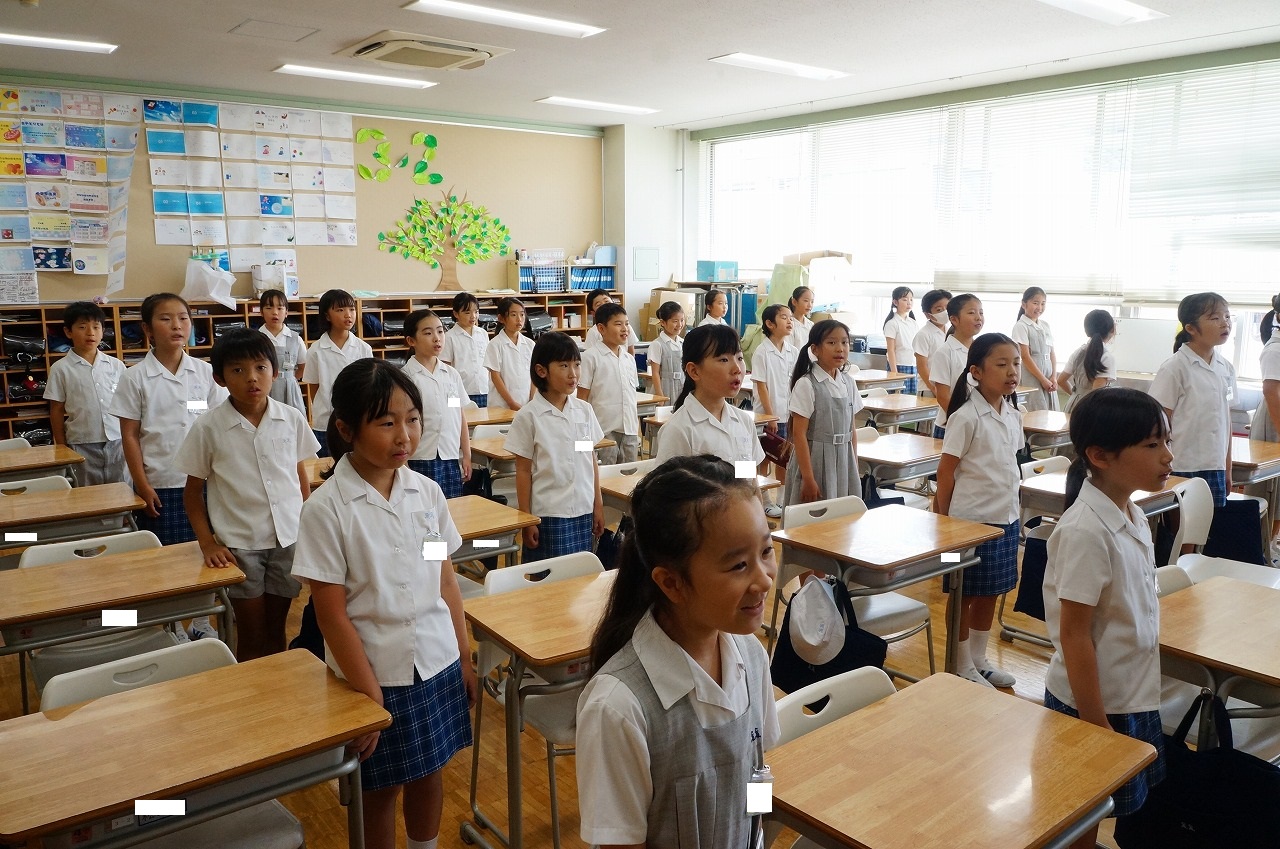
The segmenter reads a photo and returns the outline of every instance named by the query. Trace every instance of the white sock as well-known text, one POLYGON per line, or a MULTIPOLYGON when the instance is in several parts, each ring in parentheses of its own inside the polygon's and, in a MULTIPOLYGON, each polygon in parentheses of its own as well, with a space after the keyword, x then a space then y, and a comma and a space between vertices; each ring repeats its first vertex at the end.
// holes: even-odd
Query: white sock
POLYGON ((971 656, 976 668, 983 669, 989 669, 992 665, 987 658, 987 646, 990 635, 990 630, 979 630, 971 627, 969 633, 969 642, 971 649, 971 656))
POLYGON ((957 642, 956 665, 956 673, 962 675, 971 669, 975 668, 971 650, 970 640, 974 632, 970 630, 971 637, 957 642))
POLYGON ((417 841, 407 837, 407 849, 437 849, 438 836, 429 840, 421 841, 417 841))

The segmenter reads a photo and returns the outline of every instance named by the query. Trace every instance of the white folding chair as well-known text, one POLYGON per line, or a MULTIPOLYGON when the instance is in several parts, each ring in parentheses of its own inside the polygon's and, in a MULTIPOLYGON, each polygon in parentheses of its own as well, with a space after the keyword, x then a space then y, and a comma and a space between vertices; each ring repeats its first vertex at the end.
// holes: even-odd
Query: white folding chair
MULTIPOLYGON (((49 681, 42 696, 41 709, 45 711, 235 664, 235 659, 228 647, 219 640, 204 640, 175 646, 59 675, 49 681)), ((300 849, 305 843, 302 825, 277 800, 271 800, 162 836, 136 844, 144 849, 300 849)), ((239 780, 236 784, 245 788, 266 786, 301 770, 296 761, 261 775, 239 780)), ((195 811, 226 795, 228 788, 224 786, 191 794, 186 800, 189 813, 195 811), (201 803, 202 797, 210 801, 206 804, 201 803)), ((341 758, 341 748, 319 757, 341 758)), ((121 833, 119 829, 110 829, 112 838, 121 833)))
POLYGON ((59 475, 28 479, 7 481, 0 483, 0 497, 71 490, 72 486, 66 477, 59 475))
MULTIPOLYGON (((899 593, 887 592, 865 596, 855 595, 852 600, 859 627, 890 642, 897 642, 925 630, 931 675, 936 670, 929 605, 899 593)), ((769 628, 769 647, 771 651, 777 636, 777 616, 779 603, 788 603, 784 590, 791 579, 808 569, 839 577, 853 589, 861 587, 844 578, 842 567, 834 560, 798 551, 784 545, 782 562, 775 584, 775 596, 769 628)), ((854 495, 840 498, 784 507, 783 529, 790 529, 817 522, 857 515, 866 512, 865 502, 854 495)), ((890 671, 894 675, 913 682, 918 679, 896 671, 890 671)))
MULTIPOLYGON (((493 494, 505 496, 510 504, 514 504, 516 500, 515 481, 516 467, 514 459, 510 461, 494 460, 487 461, 493 494)), ((477 425, 472 434, 473 439, 497 437, 504 437, 510 432, 510 424, 501 425, 477 425)))
MULTIPOLYGON (((1060 455, 1056 455, 1024 463, 1020 465, 1021 480, 1026 481, 1043 474, 1053 472, 1066 471, 1069 467, 1071 462, 1070 458, 1060 455)), ((1020 516, 1021 527, 1025 528, 1027 521, 1038 515, 1023 507, 1020 516)), ((1058 518, 1060 514, 1052 513, 1039 513, 1042 517, 1058 518)))
POLYGON ((0 450, 11 450, 15 449, 28 448, 32 447, 30 442, 26 438, 20 437, 14 437, 12 438, 0 439, 0 450))
POLYGON ((1280 762, 1280 689, 1242 676, 1232 676, 1223 681, 1216 693, 1224 702, 1232 728, 1233 747, 1273 763, 1280 762))
MULTIPOLYGON (((882 670, 872 667, 862 667, 815 683, 787 695, 777 701, 776 708, 781 731, 778 745, 782 745, 895 693, 895 688, 889 676, 882 670), (827 699, 822 708, 810 713, 806 707, 827 699)), ((763 847, 768 849, 781 830, 781 825, 772 819, 765 819, 763 847)), ((818 845, 802 837, 793 845, 792 849, 809 849, 818 845)))
MULTIPOLYGON (((1160 657, 1161 675, 1161 696, 1160 711, 1162 723, 1166 733, 1172 733, 1203 688, 1214 689, 1214 679, 1208 669, 1200 664, 1162 653, 1160 657)), ((1179 565, 1158 566, 1155 571, 1158 595, 1162 597, 1193 586, 1193 580, 1179 565)))
MULTIPOLYGON (((916 509, 929 510, 930 506, 930 499, 926 496, 908 489, 896 488, 878 488, 877 493, 883 498, 902 498, 906 506, 916 509)), ((874 426, 868 425, 855 429, 856 444, 860 447, 875 441, 881 433, 874 426)))
MULTIPOLYGON (((560 849, 560 834, 555 761, 557 757, 574 754, 577 700, 585 683, 584 663, 576 662, 551 670, 538 670, 542 680, 529 676, 530 683, 521 685, 521 707, 524 723, 542 735, 546 743, 553 845, 560 849)), ((556 558, 490 571, 485 577, 484 594, 490 596, 544 583, 601 573, 605 569, 593 553, 581 552, 556 558)), ((484 690, 505 708, 506 696, 501 674, 512 674, 509 655, 486 634, 472 630, 477 643, 477 674, 484 690), (505 670, 495 678, 492 673, 500 668, 505 670)), ((484 700, 482 692, 476 703, 470 795, 472 811, 477 818, 482 817, 477 798, 482 711, 484 700)))
MULTIPOLYGON (((632 477, 637 476, 642 477, 658 465, 656 459, 651 458, 627 463, 603 464, 599 466, 599 474, 601 478, 616 476, 632 477)), ((613 527, 622 518, 622 513, 615 509, 606 507, 605 524, 613 527)))
POLYGON ((1209 557, 1196 552, 1179 556, 1177 563, 1190 577, 1193 582, 1198 583, 1216 576, 1224 576, 1266 587, 1280 589, 1280 569, 1223 558, 1209 557))
POLYGON ((1214 509, 1213 497, 1207 482, 1200 478, 1189 478, 1173 488, 1178 507, 1179 526, 1171 549, 1169 565, 1176 565, 1183 545, 1203 546, 1207 540, 1213 517, 1214 509))

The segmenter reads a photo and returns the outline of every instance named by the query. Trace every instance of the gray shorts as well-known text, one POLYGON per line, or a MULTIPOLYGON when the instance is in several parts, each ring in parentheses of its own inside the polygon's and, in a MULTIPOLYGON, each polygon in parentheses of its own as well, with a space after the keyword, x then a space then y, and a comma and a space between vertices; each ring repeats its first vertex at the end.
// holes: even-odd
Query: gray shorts
POLYGON ((228 586, 228 593, 231 598, 258 598, 265 593, 286 598, 296 598, 300 594, 301 583, 291 575, 295 545, 262 550, 254 550, 230 548, 240 568, 247 577, 243 583, 228 586))
POLYGON ((67 447, 84 457, 84 462, 75 467, 79 487, 125 481, 125 466, 122 449, 122 444, 119 439, 100 443, 74 443, 67 447))

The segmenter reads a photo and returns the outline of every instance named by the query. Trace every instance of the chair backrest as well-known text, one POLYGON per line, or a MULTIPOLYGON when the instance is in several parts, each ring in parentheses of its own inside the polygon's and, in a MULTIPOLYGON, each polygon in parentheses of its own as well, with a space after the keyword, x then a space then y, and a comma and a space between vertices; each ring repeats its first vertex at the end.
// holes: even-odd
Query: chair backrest
POLYGON ((656 458, 624 463, 599 465, 599 476, 603 477, 616 475, 627 476, 643 476, 657 466, 656 458))
POLYGON ((1047 541, 1056 527, 1055 523, 1044 522, 1027 530, 1025 537, 1028 541, 1034 539, 1047 541))
POLYGON ((473 437, 477 439, 485 438, 506 436, 510 430, 510 425, 478 425, 474 428, 473 437))
POLYGON ((26 438, 20 437, 14 437, 12 438, 0 439, 0 450, 9 450, 25 448, 30 448, 31 444, 26 438))
POLYGON ((32 546, 24 550, 19 561, 19 568, 35 567, 77 560, 89 560, 101 556, 157 548, 161 547, 161 542, 155 534, 149 531, 139 531, 117 535, 32 546))
POLYGON ((1155 572, 1158 596, 1163 597, 1177 591, 1191 587, 1194 583, 1189 575, 1182 567, 1175 565, 1164 565, 1156 568, 1155 572))
POLYGON ((1070 458, 1060 455, 1056 455, 1040 460, 1035 460, 1021 464, 1021 479, 1025 481, 1039 475, 1051 472, 1066 471, 1070 466, 1071 462, 1070 458))
POLYGON ((856 429, 855 433, 856 441, 860 445, 873 441, 878 438, 879 432, 876 427, 870 425, 862 427, 856 429))
POLYGON ((487 573, 484 583, 486 596, 495 595, 547 582, 553 582, 603 572, 604 568, 597 556, 590 552, 580 552, 550 559, 492 570, 487 573))
POLYGON ((783 744, 895 693, 896 689, 888 675, 878 667, 861 667, 815 683, 784 696, 776 705, 781 734, 778 744, 783 744), (829 701, 819 710, 812 713, 806 712, 805 707, 825 699, 829 701))
POLYGON ((207 639, 174 646, 54 676, 48 681, 41 695, 41 709, 46 710, 129 690, 235 664, 235 658, 226 644, 218 640, 207 639))
POLYGON ((785 507, 782 523, 783 529, 790 529, 817 522, 861 514, 867 510, 865 502, 858 496, 841 497, 785 507))
POLYGON ((877 387, 879 386, 868 389, 863 395, 863 397, 878 397, 887 396, 888 394, 887 390, 883 387, 877 387))
POLYGON ((479 409, 479 405, 475 401, 468 398, 463 404, 463 409, 468 409, 475 410, 479 409))
POLYGON ((1171 564, 1176 563, 1181 547, 1188 544, 1198 546, 1204 545, 1207 540, 1214 513, 1213 497, 1207 482, 1200 478, 1190 478, 1174 487, 1174 492, 1179 508, 1179 526, 1171 551, 1171 564))
POLYGON ((38 478, 0 482, 0 496, 10 496, 46 492, 64 491, 72 488, 70 482, 64 476, 48 476, 38 478))

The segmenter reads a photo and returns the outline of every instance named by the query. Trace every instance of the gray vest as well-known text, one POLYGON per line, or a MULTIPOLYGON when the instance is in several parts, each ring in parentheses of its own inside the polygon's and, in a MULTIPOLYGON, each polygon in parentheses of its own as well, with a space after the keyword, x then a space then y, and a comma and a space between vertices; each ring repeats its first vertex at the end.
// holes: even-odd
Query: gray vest
MULTIPOLYGON (((850 440, 853 420, 853 399, 851 395, 843 398, 835 396, 827 387, 827 381, 811 379, 814 390, 814 409, 806 435, 811 443, 821 442, 827 444, 848 444, 850 440)), ((843 381, 845 376, 840 372, 834 380, 843 381)), ((846 391, 855 392, 856 388, 845 385, 846 391)))
POLYGON ((599 670, 620 679, 636 697, 647 720, 651 777, 654 795, 648 811, 647 849, 748 849, 752 831, 752 818, 746 814, 746 787, 753 770, 754 752, 753 733, 763 732, 763 710, 754 684, 764 676, 764 661, 759 651, 753 651, 751 636, 731 635, 743 657, 751 704, 741 716, 717 728, 701 728, 687 694, 665 711, 631 643, 626 645, 599 670))

